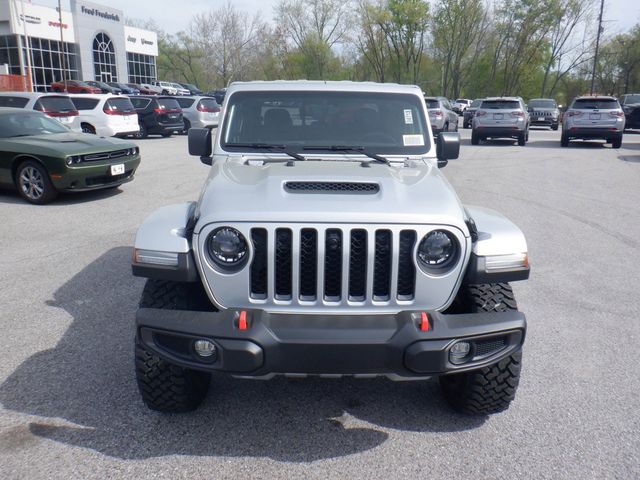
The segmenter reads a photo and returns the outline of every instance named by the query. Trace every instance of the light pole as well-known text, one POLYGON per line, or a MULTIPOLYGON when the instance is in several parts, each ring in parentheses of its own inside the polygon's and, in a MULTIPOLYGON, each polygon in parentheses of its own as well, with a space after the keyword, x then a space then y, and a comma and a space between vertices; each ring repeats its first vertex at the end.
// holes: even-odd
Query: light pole
POLYGON ((602 18, 603 14, 604 0, 601 0, 600 11, 599 16, 598 27, 595 52, 593 65, 590 91, 590 95, 593 95, 594 91, 595 78, 597 61, 598 59, 599 43, 602 30, 602 18))
POLYGON ((67 92, 66 67, 66 53, 64 45, 63 32, 62 15, 61 0, 58 0, 59 27, 60 31, 60 47, 59 51, 62 52, 62 60, 61 64, 62 70, 62 77, 64 88, 64 92, 67 92))

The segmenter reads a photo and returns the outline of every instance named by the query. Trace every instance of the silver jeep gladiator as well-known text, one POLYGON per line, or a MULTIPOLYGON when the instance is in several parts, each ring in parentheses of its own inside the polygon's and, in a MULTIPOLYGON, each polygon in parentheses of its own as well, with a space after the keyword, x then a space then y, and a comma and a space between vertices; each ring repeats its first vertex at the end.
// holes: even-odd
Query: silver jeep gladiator
POLYGON ((509 282, 528 279, 529 271, 526 240, 517 226, 495 211, 462 204, 440 169, 459 154, 459 134, 442 132, 433 142, 422 90, 415 86, 369 83, 296 81, 235 83, 228 89, 219 127, 213 139, 210 129, 189 130, 189 152, 211 168, 198 201, 164 207, 152 214, 138 230, 133 255, 133 274, 147 278, 136 319, 135 366, 140 393, 149 408, 170 413, 194 410, 206 396, 212 372, 225 372, 237 377, 267 379, 276 375, 368 378, 382 375, 394 380, 423 380, 438 376, 444 396, 456 411, 485 415, 506 409, 514 398, 519 379, 526 326, 525 316, 519 312, 509 282))

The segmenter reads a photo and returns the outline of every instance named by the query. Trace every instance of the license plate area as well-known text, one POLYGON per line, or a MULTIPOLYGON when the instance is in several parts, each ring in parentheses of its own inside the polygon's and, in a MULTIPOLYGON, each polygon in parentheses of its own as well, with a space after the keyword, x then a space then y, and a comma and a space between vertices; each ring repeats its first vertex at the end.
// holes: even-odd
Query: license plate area
POLYGON ((589 119, 592 120, 599 120, 601 118, 601 114, 599 113, 592 113, 589 115, 589 119))
POLYGON ((493 116, 494 119, 503 119, 503 114, 501 113, 494 113, 493 116))
POLYGON ((538 117, 538 121, 545 121, 545 117, 538 117))
POLYGON ((124 174, 125 172, 125 168, 124 164, 117 164, 115 165, 111 165, 110 168, 110 173, 112 176, 124 174))

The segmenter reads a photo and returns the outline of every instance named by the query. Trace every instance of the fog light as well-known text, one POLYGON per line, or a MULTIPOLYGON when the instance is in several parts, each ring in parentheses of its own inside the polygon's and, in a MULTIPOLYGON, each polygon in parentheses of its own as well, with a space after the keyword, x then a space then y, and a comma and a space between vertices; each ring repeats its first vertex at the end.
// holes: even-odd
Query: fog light
POLYGON ((194 348, 196 352, 199 356, 208 358, 214 356, 216 353, 216 347, 214 343, 209 340, 203 339, 197 340, 194 344, 194 348))
POLYGON ((461 363, 465 360, 469 353, 471 349, 471 343, 464 341, 459 341, 454 344, 450 349, 449 354, 450 362, 456 364, 461 363))

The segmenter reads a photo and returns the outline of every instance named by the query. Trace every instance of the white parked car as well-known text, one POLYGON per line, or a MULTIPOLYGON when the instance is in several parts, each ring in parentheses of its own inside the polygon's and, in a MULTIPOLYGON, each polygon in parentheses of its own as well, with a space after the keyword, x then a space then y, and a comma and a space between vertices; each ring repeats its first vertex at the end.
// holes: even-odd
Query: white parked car
POLYGON ((171 85, 176 89, 177 93, 177 95, 187 96, 191 95, 191 92, 187 89, 181 85, 177 83, 172 83, 169 85, 171 85))
POLYGON ((77 132, 81 131, 79 115, 77 110, 67 94, 53 93, 25 92, 0 92, 0 107, 9 107, 40 111, 50 117, 54 118, 64 125, 77 132))
POLYGON ((69 96, 79 113, 80 125, 83 132, 106 137, 116 136, 122 137, 139 133, 138 115, 135 108, 128 97, 118 95, 90 94, 74 94, 69 96))
POLYGON ((150 83, 153 87, 154 86, 162 88, 159 94, 166 95, 175 95, 179 94, 177 89, 173 84, 169 82, 159 81, 155 81, 150 83))

